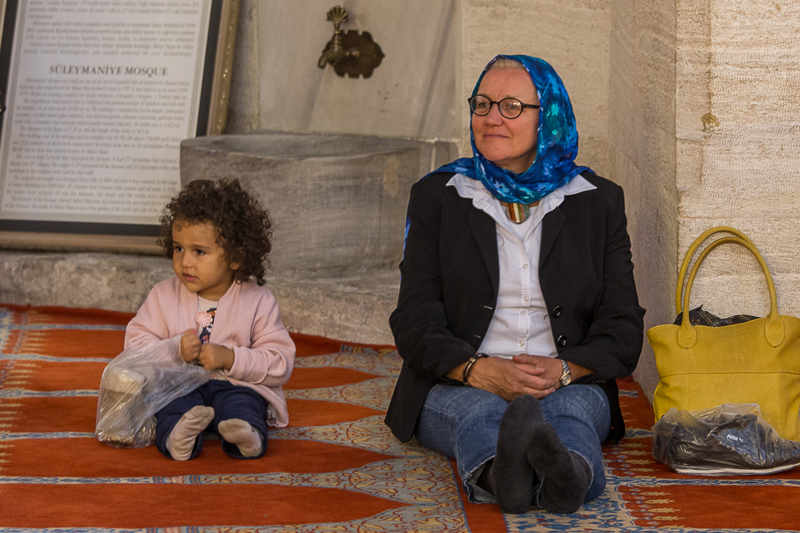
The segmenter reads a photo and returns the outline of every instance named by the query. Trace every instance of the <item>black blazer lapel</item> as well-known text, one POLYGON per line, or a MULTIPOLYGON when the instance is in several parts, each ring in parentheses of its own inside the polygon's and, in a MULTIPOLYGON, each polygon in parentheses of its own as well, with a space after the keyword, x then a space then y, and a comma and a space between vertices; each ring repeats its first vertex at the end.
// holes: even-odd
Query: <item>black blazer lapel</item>
POLYGON ((543 219, 542 236, 539 262, 539 266, 541 267, 552 248, 565 221, 565 216, 560 206, 554 210, 547 214, 543 219))
POLYGON ((477 244, 491 279, 494 294, 497 294, 499 290, 499 261, 497 247, 497 233, 495 221, 486 213, 476 208, 472 208, 467 211, 467 219, 474 238, 477 244))

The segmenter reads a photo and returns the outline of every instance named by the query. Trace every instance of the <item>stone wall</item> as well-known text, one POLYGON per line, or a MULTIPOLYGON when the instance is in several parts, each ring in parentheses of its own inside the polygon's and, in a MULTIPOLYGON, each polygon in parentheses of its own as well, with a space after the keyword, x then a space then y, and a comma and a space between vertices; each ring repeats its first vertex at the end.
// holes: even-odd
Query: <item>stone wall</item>
MULTIPOLYGON (((791 1, 741 0, 691 0, 677 3, 677 63, 678 73, 676 126, 678 152, 676 176, 679 198, 680 251, 684 251, 695 237, 711 226, 723 224, 737 227, 749 235, 760 249, 775 278, 781 313, 800 315, 800 268, 796 259, 800 251, 797 235, 800 225, 799 137, 800 79, 800 4, 791 1)), ((705 308, 723 317, 735 313, 765 314, 768 310, 767 289, 757 265, 745 250, 728 246, 709 257, 692 293, 693 305, 703 303, 705 308)))
MULTIPOLYGON (((611 19, 608 104, 609 112, 608 132, 611 176, 624 187, 637 284, 641 305, 647 309, 645 324, 649 327, 674 320, 674 294, 678 237, 677 194, 675 183, 676 144, 675 139, 676 78, 675 61, 675 3, 658 0, 618 0, 612 3, 611 19)), ((652 352, 646 341, 635 377, 651 397, 658 378, 652 352)))

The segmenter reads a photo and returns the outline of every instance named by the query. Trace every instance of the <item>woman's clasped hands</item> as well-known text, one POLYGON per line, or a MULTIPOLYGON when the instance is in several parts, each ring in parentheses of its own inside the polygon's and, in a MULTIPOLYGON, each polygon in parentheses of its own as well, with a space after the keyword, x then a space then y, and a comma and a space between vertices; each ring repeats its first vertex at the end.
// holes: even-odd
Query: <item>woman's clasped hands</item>
POLYGON ((470 372, 469 381, 471 386, 489 391, 509 401, 519 396, 528 395, 541 399, 555 391, 559 385, 559 379, 562 373, 562 367, 559 360, 550 357, 521 354, 508 359, 501 357, 484 357, 475 362, 470 372))

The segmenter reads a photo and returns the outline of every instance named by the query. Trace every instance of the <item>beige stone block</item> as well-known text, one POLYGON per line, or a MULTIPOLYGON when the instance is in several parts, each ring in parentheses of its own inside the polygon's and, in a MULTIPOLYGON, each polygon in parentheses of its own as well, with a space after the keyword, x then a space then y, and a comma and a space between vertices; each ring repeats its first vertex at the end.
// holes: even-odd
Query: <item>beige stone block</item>
POLYGON ((165 258, 142 256, 88 253, 71 254, 53 253, 37 253, 2 251, 0 257, 0 302, 21 305, 55 306, 104 309, 125 312, 135 312, 140 307, 153 285, 162 280, 174 276, 171 261, 165 258))
POLYGON ((183 141, 181 148, 181 167, 182 181, 236 177, 258 198, 270 214, 274 229, 270 259, 275 270, 333 271, 354 268, 384 267, 398 264, 402 255, 406 211, 410 188, 418 179, 432 170, 434 165, 451 159, 455 153, 451 144, 348 135, 294 134, 283 132, 259 132, 243 135, 210 136, 183 141))

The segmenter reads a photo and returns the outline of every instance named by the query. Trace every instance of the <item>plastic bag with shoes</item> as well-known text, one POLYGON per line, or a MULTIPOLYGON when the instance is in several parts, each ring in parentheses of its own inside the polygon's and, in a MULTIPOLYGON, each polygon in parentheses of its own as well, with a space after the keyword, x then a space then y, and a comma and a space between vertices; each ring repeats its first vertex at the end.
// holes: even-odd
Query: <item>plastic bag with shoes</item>
POLYGON ((172 401, 191 392, 209 380, 213 372, 198 366, 185 363, 180 354, 180 335, 155 343, 127 348, 107 365, 103 373, 99 390, 95 434, 99 441, 119 448, 136 448, 149 446, 155 443, 155 414, 172 401))
POLYGON ((781 438, 773 427, 760 416, 760 410, 758 404, 725 404, 711 408, 683 412, 673 407, 652 427, 653 435, 652 451, 654 458, 679 473, 686 474, 715 476, 734 475, 765 475, 790 469, 800 465, 800 442, 781 438))

